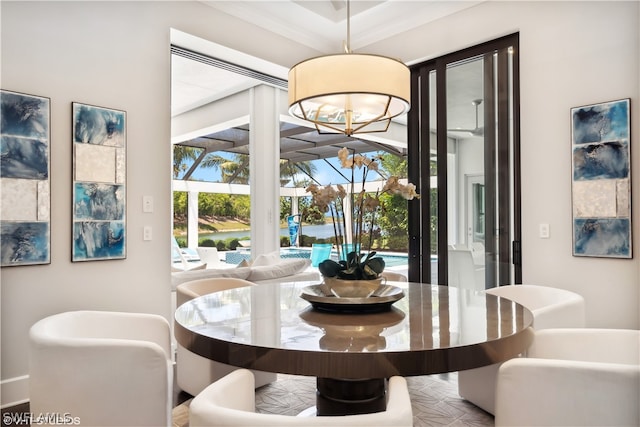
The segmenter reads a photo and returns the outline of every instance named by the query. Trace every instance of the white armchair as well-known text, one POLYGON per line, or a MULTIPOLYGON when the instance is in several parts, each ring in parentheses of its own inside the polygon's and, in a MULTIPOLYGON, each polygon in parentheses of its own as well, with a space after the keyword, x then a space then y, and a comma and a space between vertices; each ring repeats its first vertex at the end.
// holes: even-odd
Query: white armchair
POLYGON ((216 426, 249 426, 253 427, 270 426, 278 427, 289 426, 332 426, 336 427, 359 426, 374 426, 379 427, 388 426, 409 427, 413 425, 413 417, 410 398, 406 381, 403 377, 393 377, 389 379, 387 395, 387 407, 385 411, 371 414, 340 416, 328 416, 298 417, 283 415, 255 413, 255 390, 254 377, 250 371, 243 369, 239 369, 208 386, 204 391, 194 398, 190 405, 189 425, 193 427, 216 426))
POLYGON ((485 289, 485 267, 482 265, 476 265, 471 251, 467 249, 448 249, 448 266, 449 286, 480 291, 485 289))
POLYGON ((536 332, 534 342, 528 353, 528 357, 509 360, 500 367, 497 385, 497 396, 495 420, 497 426, 640 426, 640 330, 588 329, 577 329, 549 329, 536 332))
POLYGON ((30 328, 29 378, 30 412, 34 414, 68 414, 70 423, 78 421, 81 425, 108 426, 170 426, 173 379, 173 369, 170 354, 170 329, 167 320, 160 316, 150 314, 92 311, 77 311, 58 314, 42 319, 30 328))
MULTIPOLYGON (((576 328, 585 326, 585 305, 583 297, 573 292, 556 288, 533 285, 513 285, 487 289, 486 293, 502 297, 522 305, 531 311, 534 318, 533 327, 537 330, 551 328, 576 328)), ((479 368, 459 372, 458 379, 458 390, 460 396, 491 414, 495 414, 495 389, 500 363, 479 368)))
MULTIPOLYGON (((176 376, 178 387, 182 390, 194 396, 203 391, 207 386, 236 369, 237 367, 211 360, 194 353, 188 350, 178 343, 176 358, 176 376)), ((177 286, 176 291, 177 307, 194 298, 214 292, 248 286, 256 286, 256 284, 243 279, 219 277, 215 278, 196 280, 183 283, 177 286)), ((253 371, 256 376, 256 383, 258 387, 277 380, 277 374, 263 371, 253 371)))

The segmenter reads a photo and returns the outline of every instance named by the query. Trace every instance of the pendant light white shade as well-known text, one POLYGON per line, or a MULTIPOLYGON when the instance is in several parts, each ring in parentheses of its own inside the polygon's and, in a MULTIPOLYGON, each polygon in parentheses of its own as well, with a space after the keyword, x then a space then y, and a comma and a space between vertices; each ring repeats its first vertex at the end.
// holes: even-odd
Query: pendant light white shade
POLYGON ((397 60, 383 56, 364 54, 346 53, 318 57, 302 61, 290 69, 288 83, 289 113, 293 116, 312 122, 320 133, 343 133, 350 136, 359 133, 383 132, 388 129, 391 119, 407 112, 410 107, 410 73, 406 65, 397 60))

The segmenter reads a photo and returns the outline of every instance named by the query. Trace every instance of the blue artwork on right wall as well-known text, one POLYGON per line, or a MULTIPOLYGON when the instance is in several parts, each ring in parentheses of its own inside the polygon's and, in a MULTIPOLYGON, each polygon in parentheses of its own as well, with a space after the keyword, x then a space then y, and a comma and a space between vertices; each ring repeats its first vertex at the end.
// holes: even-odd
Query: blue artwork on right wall
POLYGON ((578 256, 628 258, 632 257, 630 155, 630 99, 609 102, 575 108, 571 109, 572 129, 572 186, 573 218, 573 255, 578 256))
POLYGON ((573 126, 573 143, 578 144, 622 140, 629 138, 629 100, 623 100, 576 108, 572 110, 573 126))
POLYGON ((574 220, 575 251, 575 255, 595 255, 611 257, 628 257, 630 253, 630 220, 626 218, 619 219, 599 218, 585 219, 579 218, 574 220))
POLYGON ((574 180, 610 179, 625 178, 629 176, 629 151, 627 142, 614 141, 575 147, 573 152, 574 170, 574 180))

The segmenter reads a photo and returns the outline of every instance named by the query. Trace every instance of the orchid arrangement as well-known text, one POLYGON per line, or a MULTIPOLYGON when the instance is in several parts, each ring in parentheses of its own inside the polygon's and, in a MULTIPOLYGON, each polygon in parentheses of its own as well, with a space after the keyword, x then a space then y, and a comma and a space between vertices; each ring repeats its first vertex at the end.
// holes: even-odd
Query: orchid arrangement
POLYGON ((379 158, 373 158, 349 152, 348 148, 342 148, 337 152, 342 168, 351 170, 351 177, 347 187, 339 184, 335 186, 329 185, 322 187, 312 183, 306 190, 312 195, 312 204, 318 207, 322 212, 330 212, 334 229, 335 240, 338 250, 339 262, 328 259, 319 264, 320 273, 325 277, 336 277, 344 279, 371 280, 377 278, 384 269, 385 265, 383 258, 375 256, 376 252, 371 250, 373 239, 376 215, 381 208, 380 195, 385 193, 398 194, 407 200, 419 197, 414 184, 402 184, 397 176, 386 177, 379 168, 379 158), (365 184, 368 174, 373 172, 379 174, 385 181, 382 189, 372 193, 365 192, 365 184), (361 189, 356 193, 355 168, 363 170, 361 189), (367 236, 367 248, 365 252, 362 251, 363 236, 367 236))

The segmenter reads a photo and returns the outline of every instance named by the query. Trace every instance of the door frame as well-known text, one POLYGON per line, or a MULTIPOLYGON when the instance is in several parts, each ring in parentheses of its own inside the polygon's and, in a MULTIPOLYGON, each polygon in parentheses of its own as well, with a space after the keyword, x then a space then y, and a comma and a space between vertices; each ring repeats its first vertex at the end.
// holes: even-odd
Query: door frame
POLYGON ((431 128, 436 128, 437 164, 437 232, 438 284, 448 285, 448 259, 447 164, 446 160, 447 150, 446 71, 447 65, 476 57, 490 55, 510 55, 511 71, 503 64, 490 72, 498 77, 496 83, 495 109, 485 107, 485 123, 493 123, 497 118, 500 126, 486 138, 496 137, 499 145, 497 149, 490 144, 485 144, 485 191, 493 193, 485 200, 485 205, 496 202, 498 207, 494 214, 487 216, 485 224, 485 236, 494 235, 499 236, 499 241, 493 245, 493 239, 488 237, 486 246, 487 285, 520 284, 522 280, 521 243, 520 146, 519 43, 519 34, 515 33, 411 66, 411 109, 408 114, 408 176, 410 181, 417 183, 421 197, 418 202, 409 204, 408 218, 409 224, 409 280, 427 283, 431 282, 431 193, 430 184, 431 128), (434 71, 437 76, 435 92, 437 113, 435 127, 430 122, 430 94, 429 76, 434 71), (492 224, 496 216, 499 222, 494 228, 492 224), (510 86, 503 82, 510 77, 510 86), (508 194, 497 189, 509 189, 508 194))

